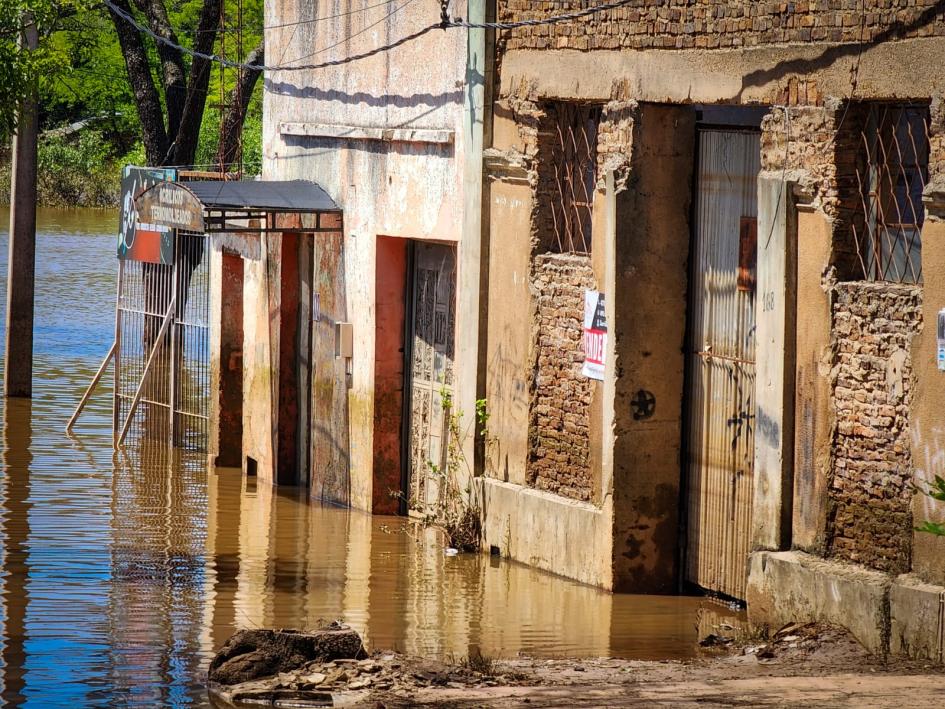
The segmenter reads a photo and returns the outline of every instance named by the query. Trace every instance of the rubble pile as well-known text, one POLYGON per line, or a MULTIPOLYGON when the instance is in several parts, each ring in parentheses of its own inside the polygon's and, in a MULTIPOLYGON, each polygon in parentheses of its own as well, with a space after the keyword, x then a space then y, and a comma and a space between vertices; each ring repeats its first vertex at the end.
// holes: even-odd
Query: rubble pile
POLYGON ((370 697, 375 706, 396 706, 406 704, 416 692, 428 687, 442 687, 455 689, 502 686, 515 683, 523 678, 513 673, 499 672, 491 662, 480 657, 453 663, 407 657, 394 652, 376 652, 367 657, 356 631, 336 623, 329 628, 307 633, 296 631, 241 631, 232 637, 212 662, 209 677, 209 690, 218 706, 262 705, 304 707, 340 706, 359 704, 370 697), (324 644, 317 640, 327 632, 332 636, 333 648, 343 647, 337 641, 344 633, 348 657, 323 652, 324 644), (359 639, 356 648, 348 637, 352 634, 359 639), (300 645, 307 652, 296 652, 300 645))

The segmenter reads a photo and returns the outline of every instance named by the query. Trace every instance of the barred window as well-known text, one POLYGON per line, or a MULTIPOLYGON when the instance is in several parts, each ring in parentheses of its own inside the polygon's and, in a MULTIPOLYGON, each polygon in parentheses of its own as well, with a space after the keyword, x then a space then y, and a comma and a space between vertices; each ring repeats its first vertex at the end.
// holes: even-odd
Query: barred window
POLYGON ((602 108, 597 105, 555 101, 544 104, 545 118, 543 129, 540 133, 539 179, 545 183, 545 187, 540 189, 541 197, 548 201, 542 206, 547 216, 545 226, 549 233, 542 239, 544 248, 551 252, 566 253, 591 253, 592 208, 597 166, 597 136, 602 108))
POLYGON ((856 179, 859 196, 852 221, 852 227, 863 278, 867 280, 912 283, 921 283, 921 230, 924 220, 923 192, 928 176, 929 145, 928 138, 928 107, 923 105, 877 104, 870 106, 861 133, 860 155, 857 162, 856 179))

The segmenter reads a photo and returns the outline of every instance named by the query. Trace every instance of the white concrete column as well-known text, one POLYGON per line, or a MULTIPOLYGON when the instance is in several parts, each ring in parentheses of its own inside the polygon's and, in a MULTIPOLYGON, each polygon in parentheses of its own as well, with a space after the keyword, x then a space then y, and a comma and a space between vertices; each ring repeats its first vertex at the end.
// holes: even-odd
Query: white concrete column
POLYGON ((789 546, 793 498, 794 407, 796 291, 796 212, 793 201, 794 182, 784 179, 784 174, 761 174, 758 179, 756 330, 755 441, 752 548, 780 550, 789 546))

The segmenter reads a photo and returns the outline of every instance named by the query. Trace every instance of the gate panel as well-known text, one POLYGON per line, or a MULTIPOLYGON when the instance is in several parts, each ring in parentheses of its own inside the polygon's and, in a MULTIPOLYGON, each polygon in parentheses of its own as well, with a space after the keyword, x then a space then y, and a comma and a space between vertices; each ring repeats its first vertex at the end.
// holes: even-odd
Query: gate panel
POLYGON ((209 270, 208 237, 204 234, 178 232, 175 241, 173 264, 166 264, 127 260, 120 261, 116 325, 116 384, 114 392, 114 428, 117 436, 132 413, 127 437, 164 439, 174 446, 204 452, 207 446, 209 410, 209 270), (166 317, 171 319, 160 335, 166 317), (171 314, 171 303, 176 294, 175 306, 171 314), (138 408, 132 409, 138 393, 138 408), (146 374, 149 357, 152 364, 146 374))
POLYGON ((704 588, 744 599, 749 548, 753 473, 755 360, 754 275, 756 246, 757 178, 760 168, 760 138, 757 132, 726 130, 700 130, 699 153, 689 328, 692 350, 688 356, 689 380, 688 404, 689 428, 686 468, 688 499, 686 579, 704 588))
POLYGON ((446 471, 448 440, 448 412, 444 406, 444 394, 451 399, 453 388, 455 274, 455 254, 451 246, 418 242, 415 247, 411 322, 412 326, 410 376, 410 443, 411 447, 408 498, 410 509, 427 512, 437 501, 439 490, 437 471, 446 471))

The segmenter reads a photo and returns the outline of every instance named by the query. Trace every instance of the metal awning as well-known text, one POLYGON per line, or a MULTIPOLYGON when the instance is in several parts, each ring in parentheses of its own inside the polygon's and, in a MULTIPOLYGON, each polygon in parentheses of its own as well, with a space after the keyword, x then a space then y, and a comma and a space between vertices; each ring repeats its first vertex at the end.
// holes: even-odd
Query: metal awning
POLYGON ((339 229, 342 210, 318 184, 304 180, 278 181, 242 181, 200 180, 199 181, 159 182, 135 196, 135 206, 142 222, 170 228, 209 232, 304 232, 335 231, 339 229), (316 214, 315 225, 306 228, 298 227, 276 226, 274 217, 289 214, 316 214))
POLYGON ((340 208, 317 183, 304 180, 278 181, 229 181, 203 180, 182 182, 208 210, 225 209, 248 209, 275 212, 307 213, 318 212, 341 212, 340 208))

